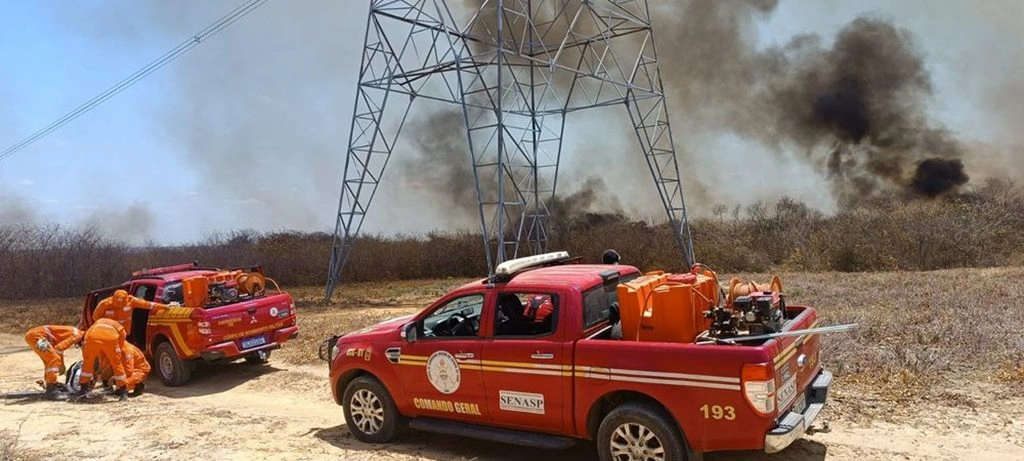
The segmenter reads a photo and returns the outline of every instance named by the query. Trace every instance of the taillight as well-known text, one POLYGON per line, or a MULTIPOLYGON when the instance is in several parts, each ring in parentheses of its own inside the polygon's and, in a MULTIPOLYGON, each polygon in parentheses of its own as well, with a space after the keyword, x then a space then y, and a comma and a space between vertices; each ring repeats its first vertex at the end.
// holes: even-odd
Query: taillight
POLYGON ((768 363, 763 363, 759 364, 748 364, 743 366, 741 374, 741 379, 745 398, 752 408, 758 413, 764 416, 769 416, 775 413, 776 405, 776 401, 774 373, 772 365, 768 363))

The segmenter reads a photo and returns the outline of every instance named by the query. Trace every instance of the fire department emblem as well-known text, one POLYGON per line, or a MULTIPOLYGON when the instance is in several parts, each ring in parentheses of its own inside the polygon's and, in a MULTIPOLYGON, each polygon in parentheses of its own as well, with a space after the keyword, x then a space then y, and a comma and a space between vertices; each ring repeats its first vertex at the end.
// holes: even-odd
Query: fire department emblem
POLYGON ((461 381, 460 369, 458 364, 454 357, 449 353, 445 351, 437 351, 430 356, 426 363, 426 370, 428 379, 435 389, 444 394, 452 394, 458 389, 461 381))

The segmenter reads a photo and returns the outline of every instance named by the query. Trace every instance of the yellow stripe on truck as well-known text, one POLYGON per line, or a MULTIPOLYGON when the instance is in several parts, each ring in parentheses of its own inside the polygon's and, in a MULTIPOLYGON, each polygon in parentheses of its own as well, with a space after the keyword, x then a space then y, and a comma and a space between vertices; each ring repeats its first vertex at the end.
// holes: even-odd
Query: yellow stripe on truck
POLYGON ((178 327, 178 325, 170 325, 169 328, 174 339, 174 340, 184 353, 186 357, 190 357, 193 355, 193 351, 189 348, 178 327))

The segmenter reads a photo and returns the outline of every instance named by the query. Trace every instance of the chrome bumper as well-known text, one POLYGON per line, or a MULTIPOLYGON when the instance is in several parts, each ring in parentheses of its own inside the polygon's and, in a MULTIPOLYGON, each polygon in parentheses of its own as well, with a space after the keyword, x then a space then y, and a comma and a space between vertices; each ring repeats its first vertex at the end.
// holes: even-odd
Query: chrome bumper
POLYGON ((805 391, 805 395, 807 403, 805 410, 801 414, 791 410, 782 418, 777 427, 768 433, 765 438, 765 453, 776 453, 783 450, 805 434, 807 430, 814 422, 825 405, 827 398, 828 389, 831 384, 833 376, 831 372, 822 370, 812 383, 805 391))

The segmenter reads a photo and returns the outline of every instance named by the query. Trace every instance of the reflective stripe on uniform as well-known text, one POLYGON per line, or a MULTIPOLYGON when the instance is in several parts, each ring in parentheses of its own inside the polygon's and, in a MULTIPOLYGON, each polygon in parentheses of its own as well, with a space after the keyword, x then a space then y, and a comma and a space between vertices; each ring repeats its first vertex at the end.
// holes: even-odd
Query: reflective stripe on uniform
POLYGON ((126 380, 126 376, 124 375, 116 375, 118 376, 113 376, 113 379, 116 381, 122 381, 126 380))
POLYGON ((53 368, 45 368, 44 372, 59 372, 59 368, 55 367, 51 367, 53 368))
POLYGON ((81 373, 80 371, 80 377, 86 378, 87 377, 92 377, 93 375, 93 373, 87 372, 82 371, 81 373))

